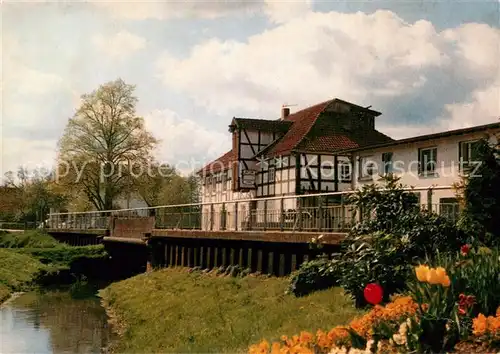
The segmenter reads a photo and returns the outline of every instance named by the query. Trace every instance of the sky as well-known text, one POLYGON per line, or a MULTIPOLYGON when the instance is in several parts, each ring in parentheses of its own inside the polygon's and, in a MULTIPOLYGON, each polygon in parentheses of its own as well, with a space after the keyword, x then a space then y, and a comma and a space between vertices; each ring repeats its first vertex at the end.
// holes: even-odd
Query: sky
POLYGON ((78 107, 81 95, 97 89, 100 85, 118 78, 136 86, 137 112, 144 117, 147 127, 161 142, 155 154, 160 161, 174 165, 186 173, 230 150, 231 141, 228 126, 233 116, 272 119, 279 118, 282 104, 292 104, 292 112, 332 98, 340 98, 382 112, 376 121, 376 128, 396 139, 499 121, 500 112, 500 0, 480 1, 377 1, 366 0, 269 1, 106 1, 83 2, 5 1, 1 3, 2 47, 1 143, 0 166, 2 174, 22 166, 29 168, 54 166, 57 144, 69 119, 78 107))

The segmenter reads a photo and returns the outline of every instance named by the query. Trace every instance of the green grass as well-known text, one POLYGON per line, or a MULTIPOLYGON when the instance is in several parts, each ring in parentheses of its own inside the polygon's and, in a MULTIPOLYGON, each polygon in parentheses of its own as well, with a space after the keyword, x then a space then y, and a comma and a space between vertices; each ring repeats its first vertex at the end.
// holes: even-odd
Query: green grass
POLYGON ((13 291, 18 291, 25 290, 27 286, 34 282, 40 274, 46 270, 46 266, 36 259, 28 255, 21 254, 13 250, 7 249, 0 249, 0 299, 4 300, 13 291))
POLYGON ((125 330, 115 350, 124 352, 246 352, 249 345, 258 342, 263 338, 275 341, 282 334, 290 335, 297 334, 302 330, 315 331, 320 328, 329 329, 337 325, 348 323, 354 316, 361 313, 352 307, 350 300, 337 288, 316 292, 308 296, 300 298, 284 294, 288 284, 288 279, 259 277, 231 278, 195 273, 189 273, 182 269, 166 269, 141 275, 113 284, 101 291, 101 295, 125 330))
POLYGON ((38 282, 51 275, 58 274, 59 271, 71 269, 73 263, 83 258, 92 259, 104 258, 108 256, 103 245, 74 247, 58 242, 49 235, 43 232, 30 230, 22 233, 0 233, 0 302, 6 299, 12 291, 28 290, 38 282))
POLYGON ((29 230, 24 232, 0 233, 0 248, 50 248, 60 246, 61 244, 51 236, 46 233, 42 231, 36 230, 29 230))

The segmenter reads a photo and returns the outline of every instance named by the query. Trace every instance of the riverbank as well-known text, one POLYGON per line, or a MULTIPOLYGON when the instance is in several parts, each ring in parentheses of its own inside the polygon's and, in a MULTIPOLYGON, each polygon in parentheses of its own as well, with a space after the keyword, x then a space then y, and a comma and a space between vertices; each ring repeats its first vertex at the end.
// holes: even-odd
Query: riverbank
POLYGON ((75 281, 81 276, 85 276, 90 272, 99 273, 100 262, 105 260, 107 256, 103 246, 93 246, 71 247, 60 243, 45 233, 38 231, 30 231, 23 233, 0 233, 0 303, 8 299, 13 292, 30 290, 41 285, 48 285, 56 283, 69 283, 75 281))
POLYGON ((47 266, 43 264, 32 256, 27 255, 8 249, 0 249, 0 303, 8 299, 13 292, 27 290, 39 277, 43 272, 47 270, 47 266))
POLYGON ((239 278, 217 276, 213 273, 191 272, 184 268, 171 268, 144 274, 112 284, 99 293, 110 317, 122 336, 113 351, 121 352, 246 352, 249 345, 263 337, 275 337, 277 333, 293 333, 299 330, 323 328, 327 328, 347 322, 360 312, 352 307, 351 302, 338 288, 328 289, 299 299, 291 295, 285 295, 288 283, 288 279, 260 276, 250 276, 239 278))

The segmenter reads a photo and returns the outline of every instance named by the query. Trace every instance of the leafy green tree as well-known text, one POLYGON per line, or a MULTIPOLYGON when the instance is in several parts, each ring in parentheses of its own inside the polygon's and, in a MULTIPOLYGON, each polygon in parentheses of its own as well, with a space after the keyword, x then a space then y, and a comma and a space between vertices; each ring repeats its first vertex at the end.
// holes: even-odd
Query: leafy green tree
POLYGON ((88 94, 83 95, 81 104, 73 117, 69 119, 64 134, 59 142, 59 181, 68 187, 77 189, 87 197, 97 210, 103 210, 112 209, 116 199, 133 185, 131 179, 143 174, 152 161, 152 151, 158 142, 149 131, 145 130, 144 119, 136 114, 137 99, 134 95, 135 86, 126 84, 123 80, 119 79, 102 85, 98 89, 88 94))
POLYGON ((476 146, 475 155, 477 159, 470 167, 470 174, 464 177, 461 183, 457 185, 458 192, 460 193, 463 209, 459 223, 460 227, 476 240, 487 245, 500 245, 500 155, 500 151, 498 145, 490 143, 483 139, 476 146))
POLYGON ((54 173, 46 170, 38 169, 31 171, 25 168, 20 167, 15 175, 11 170, 5 174, 4 187, 9 188, 14 191, 18 199, 15 208, 16 219, 20 221, 44 221, 51 208, 61 208, 67 203, 68 195, 55 187, 54 180, 54 173))

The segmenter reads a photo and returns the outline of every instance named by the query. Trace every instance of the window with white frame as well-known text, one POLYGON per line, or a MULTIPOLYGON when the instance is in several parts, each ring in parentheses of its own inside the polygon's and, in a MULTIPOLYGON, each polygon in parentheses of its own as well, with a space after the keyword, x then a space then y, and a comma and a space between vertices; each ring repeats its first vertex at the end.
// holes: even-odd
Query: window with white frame
POLYGON ((437 167, 437 148, 433 147, 434 148, 425 148, 419 149, 419 174, 425 176, 430 176, 435 175, 437 167))
POLYGON ((475 140, 471 141, 465 141, 459 143, 459 159, 461 170, 468 171, 472 168, 474 168, 475 164, 478 159, 478 153, 477 148, 479 144, 479 140, 475 140))
POLYGON ((362 179, 370 179, 375 174, 376 166, 374 162, 372 161, 371 157, 360 157, 359 160, 359 178, 362 179))

